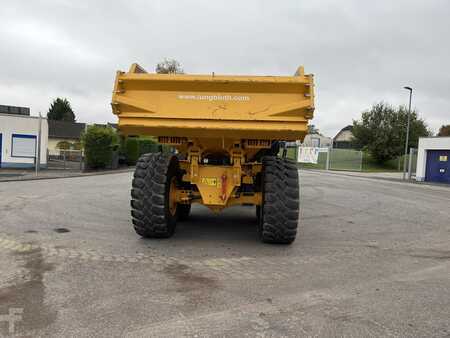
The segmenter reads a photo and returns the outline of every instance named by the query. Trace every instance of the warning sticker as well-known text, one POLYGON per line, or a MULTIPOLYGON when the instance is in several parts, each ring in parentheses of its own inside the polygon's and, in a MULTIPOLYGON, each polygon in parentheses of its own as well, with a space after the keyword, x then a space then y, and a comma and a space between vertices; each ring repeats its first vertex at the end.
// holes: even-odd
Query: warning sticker
POLYGON ((217 178, 215 177, 202 177, 201 179, 201 183, 204 184, 211 186, 218 186, 219 183, 217 178))

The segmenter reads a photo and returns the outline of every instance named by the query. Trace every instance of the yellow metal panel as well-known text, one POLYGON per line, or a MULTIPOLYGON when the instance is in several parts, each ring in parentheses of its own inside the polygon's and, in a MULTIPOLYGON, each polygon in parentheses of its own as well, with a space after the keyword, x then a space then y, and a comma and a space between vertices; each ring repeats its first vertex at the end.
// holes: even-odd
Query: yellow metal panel
POLYGON ((174 119, 159 119, 125 118, 120 120, 119 127, 123 133, 131 135, 173 136, 187 137, 234 138, 238 139, 251 138, 269 139, 292 140, 299 139, 307 130, 307 121, 301 121, 289 123, 279 121, 275 122, 265 121, 225 121, 203 120, 188 120, 178 121, 174 119))
POLYGON ((198 171, 200 179, 196 183, 202 198, 203 204, 208 205, 214 205, 225 206, 231 194, 235 187, 233 183, 233 167, 199 165, 198 171), (224 180, 221 178, 223 177, 227 178, 224 180))
POLYGON ((119 127, 124 134, 146 134, 155 136, 218 137, 231 137, 239 139, 251 137, 265 139, 284 139, 289 140, 302 139, 307 130, 307 121, 313 117, 314 103, 313 76, 304 74, 302 67, 297 71, 296 76, 232 76, 161 74, 149 74, 137 65, 133 65, 129 73, 117 72, 112 102, 113 112, 119 116, 119 127))

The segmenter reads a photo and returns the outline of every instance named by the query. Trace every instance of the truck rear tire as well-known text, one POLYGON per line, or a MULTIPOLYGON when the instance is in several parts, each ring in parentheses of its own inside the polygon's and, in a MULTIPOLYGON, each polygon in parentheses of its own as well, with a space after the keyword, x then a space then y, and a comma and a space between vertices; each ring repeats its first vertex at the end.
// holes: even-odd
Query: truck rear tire
POLYGON ((296 165, 293 161, 272 156, 262 158, 263 169, 262 174, 262 185, 263 199, 261 207, 259 209, 259 234, 262 241, 267 243, 290 244, 294 241, 296 237, 299 217, 299 184, 298 171, 296 165))
POLYGON ((132 222, 136 233, 145 238, 167 238, 172 236, 174 232, 178 215, 178 206, 175 200, 176 187, 179 179, 180 171, 177 157, 169 154, 155 153, 142 155, 137 162, 132 183, 131 198, 131 208, 132 222))

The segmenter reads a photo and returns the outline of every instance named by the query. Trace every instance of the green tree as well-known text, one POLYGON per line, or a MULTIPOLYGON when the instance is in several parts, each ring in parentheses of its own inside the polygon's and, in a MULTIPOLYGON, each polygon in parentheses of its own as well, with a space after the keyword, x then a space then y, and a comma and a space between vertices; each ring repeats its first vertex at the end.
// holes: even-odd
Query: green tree
MULTIPOLYGON (((375 160, 379 163, 383 163, 403 154, 405 143, 408 110, 404 105, 396 108, 384 102, 380 102, 372 106, 370 110, 363 112, 360 120, 354 120, 352 132, 354 136, 354 142, 357 147, 368 151, 375 160)), ((429 136, 430 132, 422 119, 418 118, 417 112, 415 110, 411 112, 410 123, 410 133, 408 147, 417 147, 419 137, 425 136, 429 136)))
POLYGON ((82 135, 81 139, 85 155, 87 167, 92 169, 103 168, 110 166, 112 162, 113 151, 118 147, 119 139, 117 134, 113 128, 101 126, 93 125, 87 127, 86 131, 82 135))
POLYGON ((47 114, 47 118, 51 120, 59 120, 66 121, 75 122, 75 115, 68 100, 65 98, 56 98, 52 103, 47 114))
POLYGON ((163 61, 157 64, 155 71, 160 74, 183 74, 184 72, 179 62, 174 59, 164 59, 163 61))
POLYGON ((450 136, 450 124, 446 124, 448 125, 443 125, 441 126, 437 135, 438 136, 450 136))

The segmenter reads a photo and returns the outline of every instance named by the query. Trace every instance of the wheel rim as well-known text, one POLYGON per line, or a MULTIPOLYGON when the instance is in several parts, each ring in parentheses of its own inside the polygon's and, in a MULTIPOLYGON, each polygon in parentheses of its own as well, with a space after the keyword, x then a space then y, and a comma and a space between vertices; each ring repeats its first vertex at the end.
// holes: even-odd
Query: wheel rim
POLYGON ((176 185, 176 176, 172 177, 170 182, 169 197, 169 211, 172 216, 175 216, 177 207, 176 192, 177 192, 176 185))

